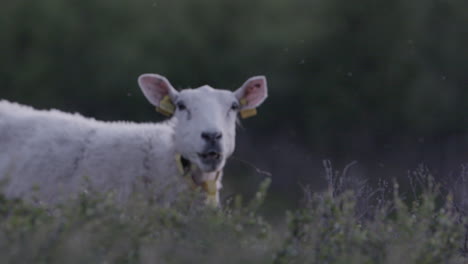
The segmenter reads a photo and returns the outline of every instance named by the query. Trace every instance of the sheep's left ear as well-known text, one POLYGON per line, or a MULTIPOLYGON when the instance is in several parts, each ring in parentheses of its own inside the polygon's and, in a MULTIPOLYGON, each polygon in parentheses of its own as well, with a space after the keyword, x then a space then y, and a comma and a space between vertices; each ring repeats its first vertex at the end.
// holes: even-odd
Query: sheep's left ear
POLYGON ((268 95, 267 88, 267 82, 265 76, 257 76, 249 78, 239 89, 237 89, 234 93, 237 98, 241 104, 241 109, 240 113, 242 118, 247 118, 256 114, 256 108, 264 102, 268 95))

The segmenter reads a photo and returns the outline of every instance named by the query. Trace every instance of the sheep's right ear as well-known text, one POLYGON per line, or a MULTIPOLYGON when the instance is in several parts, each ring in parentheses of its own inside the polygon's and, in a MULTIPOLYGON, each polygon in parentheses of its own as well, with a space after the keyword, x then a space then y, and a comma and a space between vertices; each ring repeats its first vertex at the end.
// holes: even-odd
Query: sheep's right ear
POLYGON ((160 75, 156 74, 143 74, 139 76, 138 81, 140 87, 147 100, 155 106, 158 111, 166 115, 170 115, 174 112, 175 108, 173 104, 171 99, 174 99, 178 93, 169 82, 166 78, 160 75))

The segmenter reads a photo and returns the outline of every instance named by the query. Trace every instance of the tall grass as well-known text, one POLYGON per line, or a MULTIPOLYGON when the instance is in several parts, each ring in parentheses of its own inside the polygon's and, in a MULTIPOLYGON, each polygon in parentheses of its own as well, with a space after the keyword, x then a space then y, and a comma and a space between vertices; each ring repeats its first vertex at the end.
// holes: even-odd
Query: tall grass
POLYGON ((303 204, 300 209, 285 212, 285 224, 273 226, 258 213, 267 194, 269 179, 262 183, 254 199, 246 203, 237 197, 228 202, 221 211, 202 207, 192 201, 199 199, 199 193, 183 194, 176 203, 170 206, 163 206, 136 194, 126 204, 116 204, 111 193, 88 192, 60 205, 48 206, 0 197, 0 263, 239 263, 467 263, 467 238, 465 208, 458 189, 436 183, 428 171, 423 169, 417 170, 411 177, 411 196, 403 195, 397 183, 382 183, 376 188, 369 188, 365 181, 347 178, 346 172, 337 173, 326 163, 329 188, 322 193, 313 193, 305 188, 303 204))

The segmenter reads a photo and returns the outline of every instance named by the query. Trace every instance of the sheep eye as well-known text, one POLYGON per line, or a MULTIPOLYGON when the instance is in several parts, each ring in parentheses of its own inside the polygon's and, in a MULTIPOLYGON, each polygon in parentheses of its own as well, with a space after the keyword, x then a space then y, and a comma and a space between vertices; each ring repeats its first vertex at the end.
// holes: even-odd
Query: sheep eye
POLYGON ((180 111, 185 110, 186 110, 186 105, 182 102, 178 102, 177 105, 178 110, 182 110, 180 111))
POLYGON ((231 110, 235 111, 239 110, 239 104, 236 102, 234 102, 231 107, 231 110))

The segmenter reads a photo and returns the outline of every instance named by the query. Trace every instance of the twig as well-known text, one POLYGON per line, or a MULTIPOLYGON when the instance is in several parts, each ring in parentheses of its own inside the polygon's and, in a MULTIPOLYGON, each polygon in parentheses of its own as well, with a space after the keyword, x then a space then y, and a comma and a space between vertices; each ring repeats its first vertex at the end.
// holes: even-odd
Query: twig
POLYGON ((236 157, 235 156, 231 156, 231 158, 243 163, 253 168, 256 172, 257 173, 268 177, 272 177, 272 173, 268 172, 269 171, 262 170, 257 167, 250 162, 247 161, 236 157))
POLYGON ((464 247, 463 251, 464 255, 468 257, 468 225, 465 225, 465 232, 464 247))
POLYGON ((349 169, 358 163, 355 159, 354 161, 353 161, 346 165, 343 171, 342 176, 345 177, 349 174, 348 173, 349 169))

